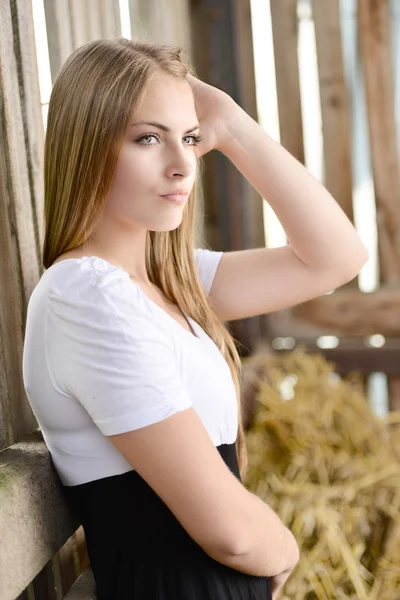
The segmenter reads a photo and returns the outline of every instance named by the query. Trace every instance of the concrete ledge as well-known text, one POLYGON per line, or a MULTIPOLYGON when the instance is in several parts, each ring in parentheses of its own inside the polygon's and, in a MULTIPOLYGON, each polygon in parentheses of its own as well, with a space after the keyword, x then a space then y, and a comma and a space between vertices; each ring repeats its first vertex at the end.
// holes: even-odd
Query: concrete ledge
POLYGON ((58 476, 52 463, 50 454, 43 439, 41 431, 37 430, 23 439, 0 453, 0 587, 2 600, 13 600, 20 594, 79 527, 80 523, 67 507, 58 476))

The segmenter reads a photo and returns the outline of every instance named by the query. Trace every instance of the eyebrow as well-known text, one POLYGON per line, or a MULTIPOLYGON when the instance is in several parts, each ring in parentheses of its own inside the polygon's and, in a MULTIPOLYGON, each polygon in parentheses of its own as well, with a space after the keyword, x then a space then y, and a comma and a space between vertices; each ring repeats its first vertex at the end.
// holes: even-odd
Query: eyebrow
MULTIPOLYGON (((131 127, 138 125, 148 125, 156 127, 168 132, 172 131, 168 127, 160 123, 156 122, 139 122, 137 123, 133 123, 132 122, 131 127)), ((195 126, 185 132, 185 134, 187 134, 192 132, 200 127, 200 126, 201 125, 197 124, 195 126)))

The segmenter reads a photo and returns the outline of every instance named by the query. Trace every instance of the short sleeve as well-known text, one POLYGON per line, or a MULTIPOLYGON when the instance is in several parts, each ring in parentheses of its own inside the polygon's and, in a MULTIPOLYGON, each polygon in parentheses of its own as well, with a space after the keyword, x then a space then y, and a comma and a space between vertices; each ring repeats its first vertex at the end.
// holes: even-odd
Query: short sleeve
POLYGON ((141 428, 160 421, 193 405, 182 385, 174 353, 173 342, 168 334, 152 317, 151 311, 136 287, 125 272, 104 262, 90 261, 91 257, 77 269, 75 265, 63 265, 55 272, 49 289, 47 311, 47 349, 53 377, 62 392, 74 396, 85 409, 104 436, 113 435, 141 428))
POLYGON ((195 260, 199 274, 206 296, 209 294, 219 263, 224 253, 223 251, 213 251, 201 248, 196 248, 194 251, 195 260))

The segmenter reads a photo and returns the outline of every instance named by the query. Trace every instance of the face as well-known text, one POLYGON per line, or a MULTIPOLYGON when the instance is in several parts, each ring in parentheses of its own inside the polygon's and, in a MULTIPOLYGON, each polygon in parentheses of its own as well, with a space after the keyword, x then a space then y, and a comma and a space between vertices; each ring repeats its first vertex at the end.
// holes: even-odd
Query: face
POLYGON ((125 226, 136 226, 153 231, 166 231, 174 229, 179 226, 190 193, 194 184, 196 172, 196 137, 199 133, 198 120, 195 109, 193 94, 189 83, 166 75, 159 75, 151 82, 139 107, 132 116, 119 157, 114 180, 105 208, 106 216, 125 226), (187 191, 183 204, 179 204, 162 196, 181 190, 187 191))

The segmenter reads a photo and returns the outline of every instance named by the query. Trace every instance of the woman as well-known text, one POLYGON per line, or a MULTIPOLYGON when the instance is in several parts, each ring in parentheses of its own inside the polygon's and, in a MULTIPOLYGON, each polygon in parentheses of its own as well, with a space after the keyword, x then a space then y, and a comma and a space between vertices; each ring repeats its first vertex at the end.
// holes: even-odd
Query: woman
POLYGON ((275 597, 299 560, 296 540, 270 507, 243 486, 246 458, 239 394, 240 358, 224 322, 244 318, 290 306, 329 291, 356 276, 368 255, 353 227, 329 193, 225 93, 197 79, 180 59, 180 49, 120 39, 91 41, 73 52, 57 75, 50 99, 45 148, 45 238, 43 252, 44 273, 29 300, 23 362, 24 385, 68 500, 82 521, 99 600, 265 600, 275 597), (269 202, 285 228, 291 244, 277 249, 258 249, 224 253, 194 247, 195 185, 198 159, 213 148, 222 151, 269 202))

